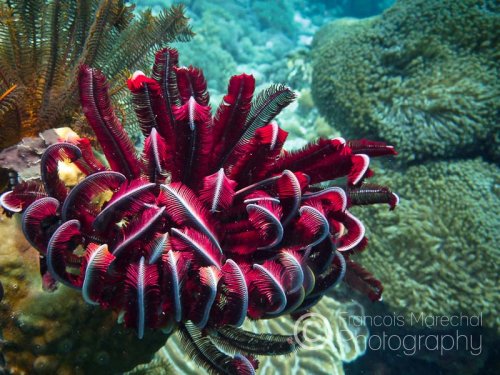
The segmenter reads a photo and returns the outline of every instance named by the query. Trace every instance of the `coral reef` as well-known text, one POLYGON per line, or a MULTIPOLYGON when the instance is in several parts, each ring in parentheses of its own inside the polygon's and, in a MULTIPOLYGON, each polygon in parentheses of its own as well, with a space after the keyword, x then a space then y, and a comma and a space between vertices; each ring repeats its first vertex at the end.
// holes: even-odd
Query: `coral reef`
MULTIPOLYGON (((310 92, 310 83, 312 72, 309 54, 310 44, 317 26, 312 23, 309 17, 318 16, 317 12, 309 9, 309 2, 287 1, 288 26, 292 28, 289 33, 281 27, 261 27, 258 16, 254 13, 253 8, 259 6, 264 11, 268 8, 276 6, 275 2, 225 1, 196 0, 185 4, 187 14, 190 18, 190 24, 197 33, 189 43, 175 43, 175 48, 179 51, 180 65, 193 65, 204 70, 208 85, 211 89, 211 103, 214 108, 225 93, 228 79, 237 71, 253 75, 257 82, 279 82, 299 90, 310 92)), ((277 120, 290 135, 287 146, 291 149, 299 148, 315 137, 315 123, 318 116, 317 108, 312 107, 312 101, 300 111, 287 110, 278 116, 277 120)), ((159 10, 159 1, 135 1, 138 10, 146 6, 154 6, 159 10)), ((325 19, 321 13, 316 23, 323 24, 325 19)), ((280 22, 285 18, 278 9, 280 22)), ((307 93, 304 97, 311 97, 307 93)), ((268 10, 269 15, 274 15, 268 10)))
POLYGON ((385 172, 382 181, 390 181, 401 196, 400 206, 395 214, 371 209, 355 212, 367 224, 368 232, 378 233, 370 242, 370 251, 362 254, 357 260, 377 273, 388 288, 383 300, 392 310, 408 314, 412 312, 435 316, 460 314, 477 315, 482 312, 484 326, 500 330, 500 321, 498 315, 500 260, 498 245, 500 238, 500 215, 497 209, 500 205, 499 168, 479 159, 448 162, 430 162, 423 165, 413 166, 402 172, 385 172))
POLYGON ((56 282, 81 291, 86 302, 118 313, 125 326, 135 328, 139 340, 152 330, 179 331, 188 355, 212 371, 243 374, 252 373, 259 363, 253 356, 287 354, 297 349, 301 335, 274 335, 249 332, 239 328, 246 319, 269 319, 293 313, 300 316, 343 279, 353 288, 361 291, 374 300, 380 299, 383 288, 379 281, 350 258, 351 254, 363 250, 367 243, 364 226, 350 211, 351 207, 385 202, 393 210, 399 199, 387 187, 364 183, 373 173, 369 168, 370 158, 396 154, 392 146, 367 140, 319 139, 292 153, 282 148, 288 134, 272 119, 296 97, 287 86, 273 85, 253 99, 255 79, 245 74, 231 77, 227 94, 212 117, 206 83, 201 69, 178 67, 177 50, 166 48, 156 53, 152 79, 137 70, 127 82, 141 129, 146 138, 140 159, 112 107, 107 80, 101 71, 82 65, 79 70, 78 81, 83 111, 101 146, 109 168, 96 159, 87 139, 72 139, 49 146, 41 158, 41 183, 29 181, 0 196, 0 203, 8 213, 22 212, 23 234, 41 254, 42 273, 46 288, 53 289, 56 282), (70 161, 87 176, 70 189, 60 178, 58 165, 61 160, 70 161), (332 186, 325 188, 318 184, 327 181, 332 186))
POLYGON ((11 374, 109 374, 128 370, 140 363, 148 362, 155 351, 164 344, 166 335, 160 332, 151 333, 142 340, 137 339, 135 332, 131 331, 116 323, 117 315, 89 305, 82 300, 77 292, 63 288, 49 294, 42 289, 39 267, 39 254, 24 238, 19 228, 18 221, 0 217, 0 280, 4 288, 4 298, 0 302, 0 337, 4 340, 0 350, 4 357, 7 367, 11 374))
POLYGON ((381 139, 396 144, 401 154, 400 160, 405 161, 487 155, 492 160, 499 161, 499 142, 498 109, 500 105, 500 87, 498 79, 498 62, 500 19, 500 6, 498 2, 439 0, 440 1, 412 0, 399 2, 379 16, 364 20, 344 19, 333 22, 317 32, 313 44, 313 96, 320 110, 333 126, 348 136, 364 135, 381 139))
MULTIPOLYGON (((16 144, 24 137, 37 135, 39 131, 56 126, 69 126, 79 113, 76 78, 77 69, 82 64, 91 64, 102 69, 109 78, 115 106, 120 105, 122 119, 125 123, 128 106, 123 101, 123 94, 126 89, 123 82, 130 68, 141 68, 151 58, 158 46, 176 40, 188 40, 192 35, 180 5, 165 10, 155 17, 147 10, 134 19, 133 7, 127 5, 121 0, 82 0, 76 1, 42 0, 11 1, 0 0, 0 149, 16 144)), ((135 124, 126 122, 133 130, 135 124)))
MULTIPOLYGON (((299 88, 295 83, 287 79, 287 60, 290 53, 303 47, 297 47, 304 38, 310 42, 314 29, 306 19, 307 26, 295 21, 299 10, 303 10, 303 3, 300 7, 293 8, 294 2, 242 1, 220 1, 198 0, 186 4, 188 14, 196 34, 191 43, 174 45, 180 52, 181 64, 192 64, 203 69, 206 75, 213 94, 218 92, 223 93, 226 87, 226 83, 235 70, 244 71, 255 76, 258 81, 269 82, 279 82, 299 88), (278 11, 281 17, 275 17, 274 22, 270 24, 269 19, 278 11), (213 61, 221 61, 214 65, 213 61), (209 50, 204 46, 210 45, 209 50), (286 10, 286 23, 284 15, 286 10), (254 8, 258 9, 257 13, 254 8)), ((151 5, 151 2, 137 1, 139 10, 144 5, 151 5)))
POLYGON ((353 17, 360 18, 372 16, 379 13, 386 8, 393 4, 395 0, 314 0, 310 1, 317 6, 322 5, 325 9, 334 9, 336 17, 353 17))
MULTIPOLYGON (((260 357, 259 375, 281 374, 291 374, 304 375, 308 374, 325 375, 344 375, 343 362, 350 362, 363 355, 366 349, 366 341, 369 334, 367 328, 362 324, 354 325, 351 319, 364 317, 363 307, 355 301, 338 301, 328 295, 310 310, 314 314, 318 314, 326 319, 330 327, 324 325, 325 321, 317 319, 308 326, 308 337, 312 340, 318 340, 314 348, 302 348, 290 358, 272 357, 260 357), (327 337, 329 332, 331 332, 331 337, 327 337)), ((186 362, 182 345, 178 337, 172 336, 164 347, 155 356, 154 362, 162 360, 169 362, 173 373, 184 374, 196 372, 201 375, 206 374, 192 363, 186 362)), ((295 321, 287 316, 275 319, 254 321, 247 320, 242 327, 253 332, 275 333, 286 335, 294 332, 295 321)))
POLYGON ((266 0, 255 0, 251 2, 251 9, 259 22, 261 28, 266 29, 274 29, 283 32, 288 35, 292 35, 296 31, 296 27, 294 27, 294 17, 293 2, 286 0, 277 0, 270 2, 266 0))
POLYGON ((242 34, 241 26, 237 20, 238 13, 235 14, 224 9, 213 6, 204 10, 199 19, 194 25, 197 33, 189 44, 180 44, 175 47, 179 50, 181 59, 180 63, 187 66, 192 65, 202 68, 205 73, 208 80, 208 85, 222 92, 226 83, 236 69, 237 64, 234 58, 229 51, 234 50, 238 44, 236 38, 242 34), (232 30, 232 38, 225 37, 221 37, 227 29, 232 30), (219 62, 216 64, 212 63, 215 61, 219 62), (210 48, 205 48, 208 44, 210 48))

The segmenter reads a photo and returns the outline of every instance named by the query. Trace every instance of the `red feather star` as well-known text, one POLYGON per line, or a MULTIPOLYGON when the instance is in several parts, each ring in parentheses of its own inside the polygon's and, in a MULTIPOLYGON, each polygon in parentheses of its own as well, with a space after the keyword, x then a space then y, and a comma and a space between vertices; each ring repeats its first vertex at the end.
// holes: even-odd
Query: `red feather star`
POLYGON ((320 139, 295 152, 283 149, 288 133, 273 120, 296 96, 290 89, 282 85, 274 85, 254 98, 254 76, 243 74, 231 78, 227 93, 212 117, 204 72, 196 68, 179 67, 177 51, 167 48, 157 52, 151 78, 137 71, 128 81, 138 121, 145 138, 142 154, 138 154, 111 106, 106 79, 100 71, 82 65, 79 71, 80 98, 84 114, 94 131, 108 164, 104 165, 95 157, 87 139, 58 143, 48 148, 41 160, 41 183, 24 182, 0 197, 0 203, 8 213, 21 212, 24 234, 43 257, 43 267, 54 280, 81 291, 85 301, 122 313, 126 326, 134 328, 141 339, 149 329, 179 330, 187 344, 195 345, 192 355, 215 373, 252 374, 257 366, 254 354, 286 354, 298 348, 293 336, 266 335, 262 337, 238 328, 246 318, 265 319, 291 314, 298 316, 315 304, 333 287, 343 280, 376 301, 381 298, 382 284, 349 257, 367 246, 364 225, 349 210, 351 206, 386 202, 393 210, 399 198, 386 187, 363 183, 373 174, 369 167, 370 157, 396 155, 393 146, 366 140, 320 139), (70 190, 59 178, 57 166, 62 159, 73 163, 87 176, 70 190), (230 345, 241 353, 231 357, 218 349, 216 342, 230 345))

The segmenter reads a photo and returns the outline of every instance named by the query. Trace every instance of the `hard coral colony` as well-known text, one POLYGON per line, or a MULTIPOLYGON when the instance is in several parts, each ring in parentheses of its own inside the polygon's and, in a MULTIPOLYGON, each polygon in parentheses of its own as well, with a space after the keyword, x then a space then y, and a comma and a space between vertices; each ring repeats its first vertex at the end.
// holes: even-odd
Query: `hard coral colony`
POLYGON ((388 188, 363 182, 372 175, 368 157, 396 154, 391 146, 365 140, 321 139, 297 151, 287 152, 282 148, 288 133, 271 120, 296 97, 289 88, 275 84, 252 100, 256 82, 251 75, 242 74, 231 78, 226 95, 212 118, 205 78, 201 70, 177 66, 177 51, 167 48, 157 52, 151 78, 137 71, 128 81, 140 126, 146 138, 140 159, 111 107, 106 79, 100 71, 82 65, 79 72, 80 99, 86 118, 93 129, 109 164, 109 169, 96 158, 86 139, 64 141, 48 147, 41 160, 41 182, 24 182, 0 197, 1 204, 9 212, 23 212, 22 224, 25 235, 40 252, 48 270, 45 275, 69 287, 80 289, 86 302, 119 312, 127 327, 135 327, 140 338, 150 329, 179 330, 191 356, 216 373, 253 373, 258 364, 253 355, 286 354, 298 348, 294 337, 251 333, 238 328, 246 318, 267 319, 287 314, 299 315, 318 302, 325 293, 343 279, 375 300, 381 298, 382 286, 373 276, 350 259, 350 255, 366 246, 363 224, 347 210, 350 206, 387 202, 393 209, 399 199, 388 188), (58 162, 69 159, 87 176, 70 190, 58 176, 58 162), (345 185, 323 188, 319 183, 342 178, 345 185))

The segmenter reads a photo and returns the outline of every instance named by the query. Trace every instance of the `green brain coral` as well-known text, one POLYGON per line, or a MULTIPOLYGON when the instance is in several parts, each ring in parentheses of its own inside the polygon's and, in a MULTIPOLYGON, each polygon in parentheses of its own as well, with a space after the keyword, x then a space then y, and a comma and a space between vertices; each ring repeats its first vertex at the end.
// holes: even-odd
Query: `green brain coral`
POLYGON ((500 274, 500 210, 500 175, 498 167, 479 158, 465 161, 441 162, 429 162, 423 165, 409 167, 404 173, 384 171, 379 180, 389 179, 402 200, 394 212, 370 207, 355 213, 365 223, 370 241, 370 250, 360 255, 361 263, 374 272, 385 285, 384 300, 390 308, 400 312, 431 315, 451 315, 455 314, 474 315, 482 313, 484 326, 500 330, 500 319, 497 312, 500 293, 498 286, 498 278, 500 274))
POLYGON ((498 67, 500 32, 500 5, 493 1, 467 0, 409 0, 399 1, 382 15, 364 20, 342 19, 327 25, 316 34, 313 44, 313 93, 316 104, 333 126, 349 137, 364 136, 382 139, 396 145, 403 161, 436 159, 467 155, 474 156, 486 154, 493 160, 500 161, 500 129, 498 123, 498 112, 500 105, 500 90, 498 67))

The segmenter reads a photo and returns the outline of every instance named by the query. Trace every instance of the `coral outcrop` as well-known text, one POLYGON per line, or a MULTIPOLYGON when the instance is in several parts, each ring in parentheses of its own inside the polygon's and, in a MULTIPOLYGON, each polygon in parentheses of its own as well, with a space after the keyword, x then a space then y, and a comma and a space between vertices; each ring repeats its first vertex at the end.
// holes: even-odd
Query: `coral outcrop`
POLYGON ((385 172, 384 176, 400 193, 401 201, 399 209, 394 214, 381 210, 365 210, 357 212, 366 224, 369 232, 377 233, 370 242, 370 252, 363 253, 359 258, 362 264, 376 272, 387 287, 384 300, 394 311, 438 316, 459 314, 470 315, 483 315, 483 326, 500 330, 500 321, 498 315, 500 260, 500 252, 498 246, 500 242, 500 212, 499 167, 478 159, 447 162, 429 162, 423 165, 413 166, 402 172, 385 172))
POLYGON ((412 0, 400 1, 381 15, 364 20, 342 19, 323 27, 316 35, 313 43, 314 67, 312 91, 316 104, 332 125, 347 136, 367 135, 396 144, 401 153, 400 161, 408 161, 486 155, 492 160, 499 161, 500 131, 498 123, 498 109, 500 105, 500 90, 498 64, 500 45, 500 5, 495 1, 463 0, 412 0))
POLYGON ((4 288, 4 297, 0 302, 0 337, 4 340, 0 348, 6 363, 6 368, 12 374, 108 374, 129 370, 138 364, 148 362, 156 350, 164 344, 166 337, 164 333, 151 333, 143 340, 139 340, 134 332, 118 324, 116 314, 86 304, 76 292, 63 287, 51 294, 43 290, 40 275, 39 262, 39 254, 25 239, 19 227, 19 222, 2 216, 0 220, 0 281, 4 288))

